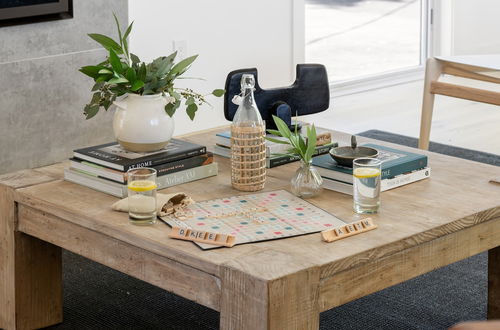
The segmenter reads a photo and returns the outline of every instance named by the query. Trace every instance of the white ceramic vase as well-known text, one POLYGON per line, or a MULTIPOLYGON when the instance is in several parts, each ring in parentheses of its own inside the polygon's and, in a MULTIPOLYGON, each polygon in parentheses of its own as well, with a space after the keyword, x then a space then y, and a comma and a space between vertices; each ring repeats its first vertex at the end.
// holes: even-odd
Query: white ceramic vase
POLYGON ((123 100, 113 102, 117 107, 114 117, 113 126, 115 138, 124 149, 136 152, 147 152, 159 150, 163 148, 167 145, 173 134, 174 128, 174 120, 163 110, 168 101, 160 94, 143 96, 135 94, 127 94, 123 100))

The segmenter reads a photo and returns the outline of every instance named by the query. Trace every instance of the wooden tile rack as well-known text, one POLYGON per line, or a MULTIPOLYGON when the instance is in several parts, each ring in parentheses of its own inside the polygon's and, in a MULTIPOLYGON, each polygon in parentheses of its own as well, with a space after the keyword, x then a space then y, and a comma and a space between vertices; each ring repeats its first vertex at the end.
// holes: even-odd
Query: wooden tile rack
POLYGON ((337 240, 358 234, 372 230, 377 228, 377 225, 373 223, 373 221, 370 217, 362 220, 331 229, 327 230, 321 232, 321 236, 324 241, 329 243, 337 240))
POLYGON ((191 228, 172 227, 172 230, 168 237, 178 239, 192 241, 209 244, 230 247, 234 246, 235 242, 235 236, 204 231, 195 230, 189 229, 191 228))

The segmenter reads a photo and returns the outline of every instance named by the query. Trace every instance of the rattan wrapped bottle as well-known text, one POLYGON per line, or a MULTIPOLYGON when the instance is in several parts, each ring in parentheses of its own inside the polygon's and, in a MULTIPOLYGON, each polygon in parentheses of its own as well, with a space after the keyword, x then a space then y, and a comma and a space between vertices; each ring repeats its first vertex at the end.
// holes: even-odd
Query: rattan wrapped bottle
POLYGON ((254 95, 255 77, 251 74, 243 74, 241 81, 242 98, 234 117, 231 127, 231 174, 232 186, 236 189, 243 191, 257 191, 264 188, 266 177, 266 159, 265 136, 265 125, 255 102, 254 95))

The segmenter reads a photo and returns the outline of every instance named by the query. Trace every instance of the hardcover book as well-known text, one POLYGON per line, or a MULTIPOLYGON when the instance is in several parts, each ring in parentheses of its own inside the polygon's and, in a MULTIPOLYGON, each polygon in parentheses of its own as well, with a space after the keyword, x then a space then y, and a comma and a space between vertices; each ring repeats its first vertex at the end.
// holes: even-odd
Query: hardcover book
MULTIPOLYGON (((416 170, 412 172, 399 175, 393 178, 385 179, 381 179, 381 190, 382 192, 425 179, 430 178, 431 169, 428 167, 422 169, 416 170)), ((323 178, 323 187, 326 189, 335 191, 343 193, 349 195, 353 195, 353 185, 354 184, 327 178, 323 178)))
MULTIPOLYGON (((382 160, 382 172, 381 179, 386 179, 427 167, 428 163, 427 156, 424 155, 373 144, 363 144, 365 146, 377 149, 379 152, 378 159, 382 160)), ((329 154, 313 158, 313 163, 317 168, 321 176, 324 177, 349 183, 353 183, 352 172, 352 168, 341 166, 334 161, 329 154)))
POLYGON ((163 149, 155 152, 142 153, 126 151, 116 142, 109 143, 101 145, 74 150, 73 154, 74 158, 81 159, 121 171, 127 171, 132 168, 145 167, 150 167, 161 164, 202 154, 206 154, 206 147, 190 142, 177 139, 171 139, 167 146, 163 149))
MULTIPOLYGON (((266 158, 266 168, 272 168, 277 166, 287 164, 298 160, 301 158, 295 154, 283 154, 281 155, 277 155, 266 158)), ((217 144, 214 148, 214 154, 227 158, 230 158, 231 153, 231 149, 228 147, 224 147, 217 144)), ((315 151, 313 155, 319 155, 323 154, 328 153, 331 148, 337 146, 337 142, 332 144, 329 144, 316 147, 315 151)))
MULTIPOLYGON (((266 157, 270 158, 274 156, 274 154, 286 154, 290 148, 289 145, 277 143, 266 140, 266 157)), ((231 134, 230 131, 224 131, 216 134, 216 145, 224 147, 230 148, 230 138, 231 134)), ((319 146, 331 144, 331 132, 322 132, 317 128, 318 131, 317 136, 317 146, 319 146)), ((287 141, 287 139, 282 137, 267 134, 267 136, 280 140, 287 141)), ((305 128, 302 128, 302 131, 305 132, 305 128)))
MULTIPOLYGON (((85 186, 121 198, 126 197, 128 193, 126 184, 121 184, 105 178, 85 172, 69 168, 71 169, 65 169, 64 174, 65 180, 85 186)), ((165 175, 157 178, 156 182, 158 186, 158 190, 177 185, 217 175, 218 171, 218 163, 212 163, 210 164, 196 167, 165 175)))
MULTIPOLYGON (((205 154, 199 155, 179 160, 152 166, 151 167, 157 170, 157 177, 204 165, 207 165, 213 163, 213 153, 208 152, 205 154)), ((94 175, 121 183, 127 183, 127 173, 125 172, 114 169, 76 158, 72 158, 70 164, 72 168, 94 175)))

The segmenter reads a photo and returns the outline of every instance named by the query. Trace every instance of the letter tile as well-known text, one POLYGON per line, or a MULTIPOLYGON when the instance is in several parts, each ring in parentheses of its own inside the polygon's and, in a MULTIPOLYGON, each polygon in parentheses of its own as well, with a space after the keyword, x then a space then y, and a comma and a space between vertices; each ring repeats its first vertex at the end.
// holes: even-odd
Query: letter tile
POLYGON ((335 228, 334 231, 336 236, 341 236, 345 235, 345 232, 341 229, 343 228, 335 228))
POLYGON ((345 226, 347 232, 350 233, 355 232, 355 229, 353 225, 351 224, 349 224, 345 226))
POLYGON ((371 218, 367 218, 367 219, 362 220, 362 223, 365 228, 367 228, 373 226, 373 224, 371 218))
POLYGON ((217 234, 217 236, 216 241, 219 242, 224 242, 224 244, 227 240, 227 236, 229 235, 221 234, 217 234))
POLYGON ((357 223, 353 223, 354 228, 358 231, 362 231, 364 228, 362 224, 360 223, 362 222, 355 222, 357 223))

